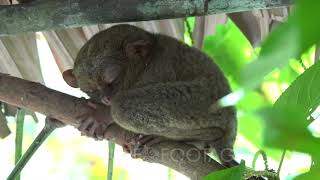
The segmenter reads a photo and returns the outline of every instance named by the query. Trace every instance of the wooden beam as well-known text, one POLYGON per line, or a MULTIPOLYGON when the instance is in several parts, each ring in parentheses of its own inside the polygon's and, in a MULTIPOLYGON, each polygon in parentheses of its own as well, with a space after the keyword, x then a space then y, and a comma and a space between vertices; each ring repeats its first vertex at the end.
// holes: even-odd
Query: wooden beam
POLYGON ((143 21, 162 19, 175 18, 223 13, 237 12, 255 9, 263 9, 281 7, 287 6, 293 4, 293 0, 217 0, 67 0, 43 0, 39 1, 33 1, 29 3, 20 4, 16 5, 0 6, 0 36, 28 32, 44 31, 53 30, 61 28, 86 26, 87 25, 113 23, 120 22, 143 21))

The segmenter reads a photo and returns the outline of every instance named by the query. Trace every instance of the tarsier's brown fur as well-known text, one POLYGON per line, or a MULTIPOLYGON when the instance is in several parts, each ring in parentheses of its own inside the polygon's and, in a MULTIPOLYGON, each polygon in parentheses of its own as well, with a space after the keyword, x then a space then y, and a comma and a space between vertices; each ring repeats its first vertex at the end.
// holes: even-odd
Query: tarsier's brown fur
POLYGON ((236 113, 233 107, 223 108, 209 114, 209 107, 220 98, 231 92, 227 81, 222 72, 210 58, 196 48, 190 47, 175 39, 161 34, 153 34, 131 25, 117 25, 95 35, 84 45, 78 54, 72 72, 76 79, 78 86, 92 98, 98 101, 103 95, 107 86, 104 72, 107 67, 116 65, 120 67, 119 74, 113 82, 112 89, 109 93, 112 97, 111 104, 111 116, 114 122, 126 129, 139 134, 159 136, 164 137, 170 140, 175 140, 193 144, 200 148, 210 147, 215 149, 220 155, 221 160, 227 167, 236 164, 234 160, 230 159, 233 153, 228 152, 233 149, 237 128, 236 113), (223 156, 225 149, 229 151, 223 156))

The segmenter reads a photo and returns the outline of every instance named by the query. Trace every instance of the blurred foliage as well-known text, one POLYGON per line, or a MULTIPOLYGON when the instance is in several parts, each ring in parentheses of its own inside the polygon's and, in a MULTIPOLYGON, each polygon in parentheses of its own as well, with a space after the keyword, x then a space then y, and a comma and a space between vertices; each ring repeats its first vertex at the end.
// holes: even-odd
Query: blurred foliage
POLYGON ((195 17, 187 17, 189 18, 185 18, 184 23, 184 30, 185 28, 184 37, 184 42, 190 46, 194 45, 193 44, 193 36, 192 34, 194 30, 195 22, 195 17))
POLYGON ((241 69, 254 57, 254 52, 252 46, 246 38, 242 33, 230 19, 226 25, 218 25, 216 31, 216 35, 206 37, 204 42, 203 51, 207 53, 223 70, 225 74, 229 77, 236 77, 241 69))
POLYGON ((320 11, 318 11, 318 7, 320 7, 320 1, 304 0, 302 1, 297 1, 296 7, 295 11, 292 16, 288 18, 288 21, 277 28, 271 33, 263 44, 258 59, 241 70, 241 76, 235 76, 240 83, 245 87, 253 87, 260 83, 266 75, 272 71, 276 68, 280 68, 286 66, 291 58, 298 58, 301 54, 309 49, 313 45, 320 41, 320 26, 316 23, 320 17, 320 11))
MULTIPOLYGON (((281 150, 287 149, 288 150, 302 152, 311 155, 314 160, 319 161, 320 157, 320 138, 314 136, 308 127, 311 122, 311 114, 320 106, 320 61, 314 64, 314 56, 315 50, 314 45, 320 41, 320 26, 316 23, 320 16, 318 9, 320 6, 320 1, 304 0, 306 1, 297 1, 297 6, 295 11, 289 19, 272 32, 259 49, 254 50, 239 29, 230 21, 225 25, 218 26, 216 35, 206 37, 203 49, 219 66, 227 76, 234 90, 243 89, 244 94, 241 100, 236 104, 238 112, 239 126, 239 134, 244 137, 253 145, 259 149, 264 149, 268 156, 280 161, 281 150)), ((319 178, 320 167, 316 165, 308 172, 297 177, 297 179, 315 179, 319 178)), ((210 174, 210 179, 214 179, 214 174, 220 174, 220 172, 210 174)), ((225 178, 230 177, 226 173, 225 178)))

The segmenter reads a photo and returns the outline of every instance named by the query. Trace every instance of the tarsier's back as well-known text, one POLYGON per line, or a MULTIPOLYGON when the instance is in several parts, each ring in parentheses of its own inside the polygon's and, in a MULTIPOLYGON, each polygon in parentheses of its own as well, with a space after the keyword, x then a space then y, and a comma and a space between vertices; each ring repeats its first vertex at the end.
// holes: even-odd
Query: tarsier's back
POLYGON ((78 80, 78 84, 82 90, 93 96, 110 98, 111 112, 113 120, 122 127, 139 134, 163 137, 170 140, 178 140, 193 144, 200 148, 215 148, 219 154, 220 159, 225 165, 230 166, 235 164, 231 153, 224 154, 225 149, 232 150, 236 135, 237 126, 235 109, 231 107, 219 109, 214 112, 209 113, 209 107, 219 99, 230 92, 230 88, 226 79, 222 72, 211 59, 199 50, 188 46, 177 40, 167 36, 147 32, 139 28, 129 25, 117 25, 97 34, 85 44, 78 55, 73 72, 78 80))

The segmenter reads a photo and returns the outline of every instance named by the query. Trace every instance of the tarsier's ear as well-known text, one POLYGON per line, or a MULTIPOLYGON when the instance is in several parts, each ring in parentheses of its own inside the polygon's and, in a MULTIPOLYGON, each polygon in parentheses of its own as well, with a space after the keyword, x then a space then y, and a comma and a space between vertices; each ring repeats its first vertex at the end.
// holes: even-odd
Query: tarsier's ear
POLYGON ((104 72, 103 76, 104 74, 103 80, 108 84, 112 83, 120 74, 121 70, 121 66, 119 65, 114 64, 110 64, 105 68, 104 72))
POLYGON ((151 43, 147 40, 135 40, 137 41, 129 42, 127 43, 125 48, 127 56, 130 57, 146 57, 148 54, 151 48, 150 49, 151 43))
POLYGON ((71 69, 69 69, 63 72, 63 78, 68 85, 74 88, 78 88, 79 87, 78 84, 77 80, 73 73, 73 70, 71 69))

